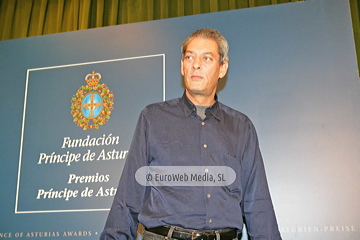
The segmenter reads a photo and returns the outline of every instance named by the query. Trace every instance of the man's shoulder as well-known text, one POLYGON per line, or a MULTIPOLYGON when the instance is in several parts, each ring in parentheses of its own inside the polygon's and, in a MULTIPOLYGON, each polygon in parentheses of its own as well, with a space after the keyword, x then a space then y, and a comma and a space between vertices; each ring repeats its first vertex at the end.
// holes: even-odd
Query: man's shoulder
POLYGON ((142 113, 146 115, 149 114, 169 111, 173 110, 176 108, 178 108, 181 102, 181 98, 175 98, 173 99, 160 102, 153 103, 148 105, 143 109, 142 113))
POLYGON ((247 122, 251 123, 251 121, 249 117, 243 113, 228 106, 220 102, 219 103, 219 107, 224 113, 225 114, 232 117, 241 120, 239 121, 247 122))

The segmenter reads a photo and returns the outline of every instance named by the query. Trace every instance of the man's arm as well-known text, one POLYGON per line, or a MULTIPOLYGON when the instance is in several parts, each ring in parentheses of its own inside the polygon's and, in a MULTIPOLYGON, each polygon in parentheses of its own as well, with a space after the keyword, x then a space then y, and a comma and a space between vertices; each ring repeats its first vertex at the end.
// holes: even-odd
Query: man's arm
POLYGON ((281 239, 269 191, 262 157, 260 151, 257 135, 253 125, 249 120, 248 139, 242 162, 242 178, 243 200, 241 205, 243 214, 245 218, 248 234, 252 240, 261 240, 265 239, 274 240, 281 240, 281 239))
POLYGON ((148 156, 147 155, 148 144, 147 137, 147 124, 143 111, 140 115, 132 141, 126 161, 115 197, 106 222, 104 230, 99 238, 102 240, 112 239, 127 240, 134 240, 136 236, 136 232, 138 221, 138 217, 142 204, 145 192, 145 187, 136 182, 135 177, 135 172, 141 167, 147 165, 148 156))

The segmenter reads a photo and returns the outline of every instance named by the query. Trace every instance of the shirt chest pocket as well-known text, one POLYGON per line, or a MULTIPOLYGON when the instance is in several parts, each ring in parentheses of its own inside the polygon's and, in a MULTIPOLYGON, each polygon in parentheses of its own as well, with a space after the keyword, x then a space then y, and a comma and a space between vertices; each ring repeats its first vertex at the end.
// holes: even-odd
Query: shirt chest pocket
POLYGON ((153 143, 150 147, 150 159, 151 165, 162 166, 179 166, 192 165, 193 159, 197 157, 195 156, 193 146, 190 145, 181 141, 176 140, 174 141, 157 141, 153 143))
POLYGON ((226 190, 230 193, 236 194, 240 194, 241 190, 241 163, 240 159, 236 157, 236 155, 230 153, 226 153, 224 157, 224 166, 230 167, 235 173, 235 181, 230 184, 225 186, 226 190))

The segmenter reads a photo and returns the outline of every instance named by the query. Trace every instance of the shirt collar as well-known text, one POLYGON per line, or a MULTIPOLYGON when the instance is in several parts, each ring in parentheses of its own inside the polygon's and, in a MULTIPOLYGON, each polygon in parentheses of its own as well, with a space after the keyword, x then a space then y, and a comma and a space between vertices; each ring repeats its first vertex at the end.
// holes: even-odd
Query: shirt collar
MULTIPOLYGON (((183 102, 185 106, 184 109, 185 116, 187 117, 194 113, 196 114, 196 106, 190 101, 186 95, 186 94, 185 90, 182 97, 182 102, 183 102)), ((218 120, 221 120, 220 115, 220 110, 219 103, 217 100, 218 98, 216 94, 215 94, 214 98, 215 102, 212 106, 208 107, 205 111, 206 113, 208 112, 218 120)))

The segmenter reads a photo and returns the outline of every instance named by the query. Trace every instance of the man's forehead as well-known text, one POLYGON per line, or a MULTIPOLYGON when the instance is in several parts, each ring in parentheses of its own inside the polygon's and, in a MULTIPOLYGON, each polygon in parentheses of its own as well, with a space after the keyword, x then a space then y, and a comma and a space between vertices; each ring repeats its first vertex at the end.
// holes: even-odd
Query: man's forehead
POLYGON ((195 51, 187 50, 185 53, 193 54, 198 53, 200 53, 204 55, 212 55, 212 56, 216 55, 217 52, 215 51, 216 52, 206 51, 195 51))
POLYGON ((190 53, 201 52, 201 54, 219 55, 219 48, 218 44, 215 39, 209 38, 201 38, 197 37, 197 38, 192 39, 189 43, 186 48, 186 53, 190 53))

